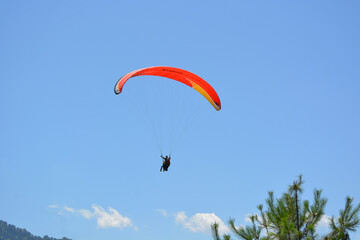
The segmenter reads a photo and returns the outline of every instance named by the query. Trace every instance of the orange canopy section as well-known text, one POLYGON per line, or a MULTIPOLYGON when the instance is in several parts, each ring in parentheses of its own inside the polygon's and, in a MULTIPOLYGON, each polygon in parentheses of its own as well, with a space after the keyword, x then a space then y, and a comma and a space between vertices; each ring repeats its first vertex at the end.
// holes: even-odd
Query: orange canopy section
POLYGON ((182 69, 171 67, 159 66, 154 67, 150 67, 137 70, 131 72, 125 75, 119 79, 115 86, 114 92, 117 94, 121 93, 124 85, 130 78, 138 76, 147 75, 157 76, 169 78, 180 82, 189 86, 193 88, 204 96, 212 105, 218 112, 221 108, 221 103, 219 98, 215 90, 211 86, 211 85, 204 80, 198 76, 188 71, 182 69))

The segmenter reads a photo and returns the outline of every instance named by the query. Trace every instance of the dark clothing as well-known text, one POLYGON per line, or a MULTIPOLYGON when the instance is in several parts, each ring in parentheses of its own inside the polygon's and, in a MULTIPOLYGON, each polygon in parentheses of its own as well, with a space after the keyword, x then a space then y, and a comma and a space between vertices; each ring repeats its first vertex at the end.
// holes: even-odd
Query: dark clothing
POLYGON ((160 156, 164 159, 163 164, 160 169, 160 171, 168 171, 168 169, 170 165, 170 161, 171 157, 169 156, 165 156, 167 157, 160 156))

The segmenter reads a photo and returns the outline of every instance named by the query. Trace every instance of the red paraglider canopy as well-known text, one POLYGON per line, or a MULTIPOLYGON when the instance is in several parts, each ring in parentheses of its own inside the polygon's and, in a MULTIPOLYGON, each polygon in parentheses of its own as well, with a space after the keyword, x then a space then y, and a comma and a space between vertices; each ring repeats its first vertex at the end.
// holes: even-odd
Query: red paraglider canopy
POLYGON ((119 79, 115 86, 114 92, 119 95, 122 91, 124 85, 130 78, 138 76, 147 75, 157 76, 169 78, 180 82, 188 86, 193 88, 204 96, 212 105, 218 112, 221 108, 221 103, 217 93, 212 87, 212 86, 203 79, 193 73, 182 69, 171 67, 159 66, 154 67, 150 67, 137 70, 131 72, 125 75, 119 79))

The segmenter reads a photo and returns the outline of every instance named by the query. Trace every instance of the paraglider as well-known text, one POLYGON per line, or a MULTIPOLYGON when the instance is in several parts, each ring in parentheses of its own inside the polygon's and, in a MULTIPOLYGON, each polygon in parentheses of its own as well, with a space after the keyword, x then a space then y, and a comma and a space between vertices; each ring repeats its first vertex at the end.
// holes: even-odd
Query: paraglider
POLYGON ((165 172, 163 171, 168 171, 168 169, 170 165, 171 155, 163 157, 163 155, 161 155, 161 158, 164 159, 163 163, 160 169, 160 173, 161 171, 165 172))
MULTIPOLYGON (((156 66, 154 67, 149 67, 136 70, 128 73, 123 76, 119 79, 115 85, 114 91, 117 95, 121 93, 126 82, 131 78, 139 76, 157 76, 166 78, 171 79, 186 85, 194 89, 207 99, 207 100, 217 111, 221 110, 221 104, 220 99, 217 93, 210 84, 200 77, 193 73, 179 68, 170 67, 162 66, 156 66)), ((163 159, 163 163, 160 169, 160 173, 162 170, 163 172, 168 171, 170 164, 171 155, 163 157, 161 153, 161 158, 163 159)), ((161 149, 158 150, 162 153, 161 149)), ((150 98, 151 105, 152 103, 150 98)))

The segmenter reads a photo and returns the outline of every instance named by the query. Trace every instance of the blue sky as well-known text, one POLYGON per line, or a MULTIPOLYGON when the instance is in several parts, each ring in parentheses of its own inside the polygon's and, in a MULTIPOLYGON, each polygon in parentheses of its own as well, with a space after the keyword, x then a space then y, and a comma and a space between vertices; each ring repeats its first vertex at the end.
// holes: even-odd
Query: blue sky
MULTIPOLYGON (((256 206, 264 201, 270 189, 279 196, 299 174, 303 174, 305 185, 304 199, 311 199, 314 188, 323 189, 328 201, 325 214, 335 217, 343 206, 347 195, 354 197, 357 204, 360 200, 360 30, 360 3, 355 1, 104 1, 0 1, 0 218, 37 235, 66 236, 75 240, 124 239, 210 239, 208 223, 214 220, 225 222, 233 216, 238 224, 246 224, 246 214, 256 213, 256 206), (115 96, 113 86, 119 77, 138 68, 158 65, 178 67, 194 72, 209 82, 217 90, 222 102, 222 110, 218 112, 192 89, 154 78, 141 77, 125 86, 123 95, 115 96), (188 127, 173 153, 172 165, 167 173, 158 173, 161 163, 158 139, 165 144, 174 140, 166 134, 175 127, 166 126, 167 119, 176 119, 182 115, 194 116, 190 109, 201 112, 181 125, 188 127), (176 93, 190 103, 191 107, 174 108, 170 99, 176 93), (154 133, 152 123, 164 128, 159 138, 154 133), (151 121, 141 112, 142 106, 151 110, 151 121)), ((360 238, 359 231, 353 237, 360 238)))

